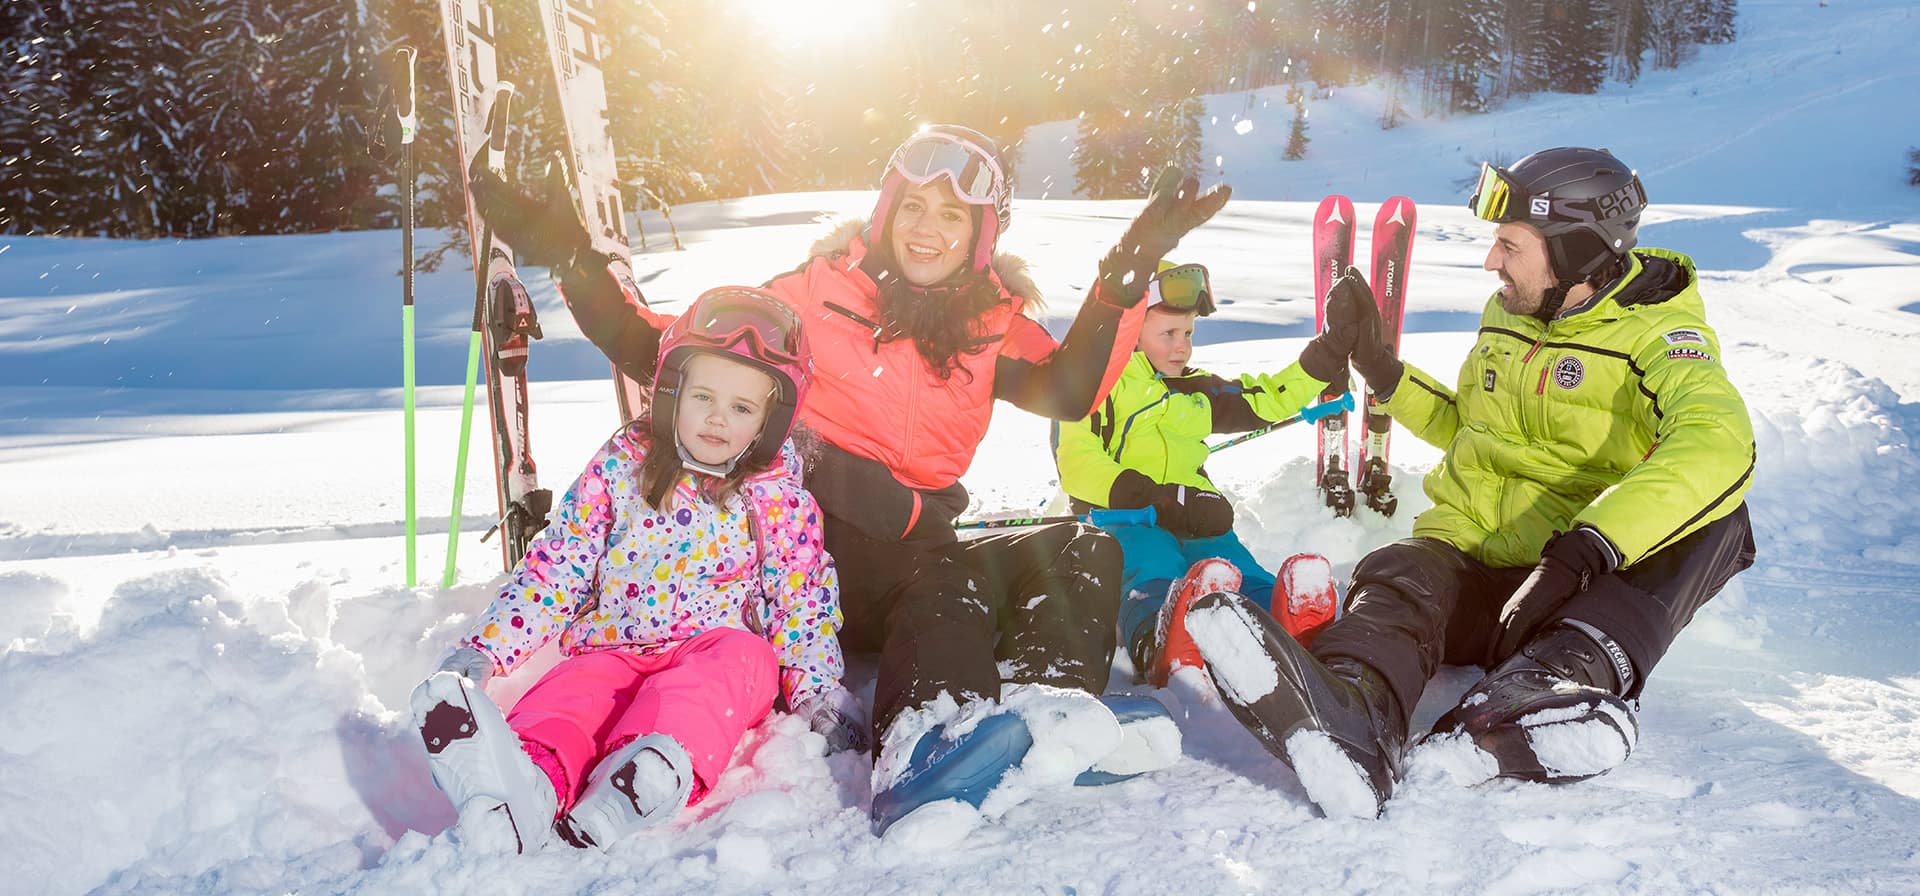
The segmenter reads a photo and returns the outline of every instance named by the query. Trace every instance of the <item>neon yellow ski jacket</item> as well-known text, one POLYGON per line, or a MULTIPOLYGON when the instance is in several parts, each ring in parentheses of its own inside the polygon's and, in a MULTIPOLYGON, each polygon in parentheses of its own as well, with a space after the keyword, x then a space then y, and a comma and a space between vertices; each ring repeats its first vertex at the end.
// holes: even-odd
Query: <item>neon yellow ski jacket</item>
POLYGON ((1745 402, 1726 376, 1716 333, 1707 326, 1693 261, 1678 252, 1636 248, 1627 273, 1615 287, 1550 325, 1502 309, 1497 292, 1484 309, 1476 344, 1451 388, 1409 364, 1385 409, 1414 435, 1444 450, 1444 458, 1423 480, 1434 506, 1415 521, 1413 535, 1441 539, 1494 567, 1533 566, 1552 532, 1591 523, 1621 551, 1623 567, 1631 565, 1735 510, 1752 483, 1757 449, 1745 402))
POLYGON ((1225 378, 1192 368, 1175 377, 1160 375, 1142 352, 1135 352, 1105 399, 1090 416, 1078 422, 1058 425, 1055 450, 1063 488, 1071 498, 1095 507, 1109 507, 1112 485, 1123 469, 1134 469, 1157 483, 1185 485, 1217 491, 1202 468, 1209 455, 1205 439, 1211 433, 1246 432, 1291 416, 1313 400, 1326 384, 1309 376, 1295 363, 1278 373, 1225 378))

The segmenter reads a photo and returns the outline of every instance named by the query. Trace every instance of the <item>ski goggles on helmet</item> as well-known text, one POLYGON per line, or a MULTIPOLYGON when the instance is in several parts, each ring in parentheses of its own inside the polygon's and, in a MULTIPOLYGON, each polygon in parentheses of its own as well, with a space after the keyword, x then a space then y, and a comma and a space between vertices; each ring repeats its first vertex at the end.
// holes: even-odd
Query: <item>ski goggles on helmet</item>
POLYGON ((727 349, 744 341, 751 356, 773 364, 800 364, 806 361, 799 317, 784 302, 764 292, 744 287, 719 287, 700 294, 686 315, 690 323, 683 336, 692 343, 718 349, 727 349))
POLYGON ((889 162, 891 168, 916 186, 924 185, 943 175, 950 178, 956 195, 967 204, 996 206, 1004 187, 1004 174, 992 153, 983 147, 954 135, 938 131, 930 131, 914 136, 896 150, 889 162))
POLYGON ((1467 205, 1479 219, 1497 223, 1505 223, 1524 219, 1524 215, 1515 213, 1514 209, 1524 209, 1530 195, 1515 183, 1505 169, 1490 163, 1483 163, 1478 181, 1467 205))
POLYGON ((1146 302, 1149 308, 1160 305, 1179 312, 1196 312, 1201 316, 1208 316, 1215 311, 1207 268, 1194 262, 1166 268, 1155 275, 1149 283, 1146 302))
POLYGON ((1647 204, 1644 188, 1636 176, 1618 190, 1598 197, 1563 198, 1533 194, 1518 184, 1507 169, 1483 162, 1480 178, 1467 205, 1478 218, 1494 223, 1529 222, 1589 223, 1610 220, 1635 213, 1647 204))

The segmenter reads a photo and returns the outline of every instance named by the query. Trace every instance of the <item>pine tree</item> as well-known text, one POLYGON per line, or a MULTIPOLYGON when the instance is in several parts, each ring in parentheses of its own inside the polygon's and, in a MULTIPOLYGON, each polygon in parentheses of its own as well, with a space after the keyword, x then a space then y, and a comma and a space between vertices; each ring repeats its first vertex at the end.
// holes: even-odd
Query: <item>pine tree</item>
POLYGON ((1500 61, 1496 48, 1504 32, 1500 17, 1500 0, 1457 0, 1447 6, 1438 29, 1439 39, 1444 47, 1442 61, 1448 86, 1448 109, 1453 112, 1483 112, 1489 109, 1488 91, 1493 88, 1500 61))
POLYGON ((1161 32, 1128 8, 1101 22, 1090 44, 1098 53, 1088 67, 1089 80, 1106 89, 1088 97, 1079 124, 1080 140, 1073 154, 1077 191, 1092 198, 1142 197, 1158 171, 1169 164, 1196 175, 1200 167, 1200 117, 1205 105, 1186 81, 1185 56, 1163 52, 1168 46, 1184 46, 1181 35, 1161 32))
POLYGON ((1587 94, 1597 91, 1605 76, 1604 60, 1611 36, 1604 0, 1550 0, 1542 10, 1546 27, 1541 36, 1545 66, 1545 88, 1557 92, 1587 94))
POLYGON ((1909 186, 1920 186, 1920 148, 1910 148, 1908 154, 1909 166, 1909 186))
POLYGON ((75 81, 68 70, 74 52, 72 6, 66 3, 0 3, 0 82, 0 184, 0 233, 64 233, 75 219, 70 200, 93 196, 100 183, 87 183, 73 168, 71 157, 85 145, 87 109, 76 104, 70 90, 75 81))
POLYGON ((1712 44, 1728 44, 1733 42, 1737 35, 1736 20, 1737 8, 1737 0, 1703 0, 1700 16, 1700 24, 1698 38, 1701 43, 1712 44))
POLYGON ((1696 35, 1698 0, 1646 0, 1647 26, 1650 46, 1653 51, 1653 65, 1656 70, 1674 69, 1685 61, 1692 52, 1696 35))
POLYGON ((1310 139, 1306 134, 1308 125, 1303 92, 1297 87, 1289 90, 1287 100, 1294 108, 1295 112, 1290 128, 1288 140, 1284 156, 1288 160, 1299 160, 1305 158, 1307 145, 1310 139))
POLYGON ((1626 83, 1636 82, 1640 74, 1642 57, 1649 44, 1646 0, 1612 0, 1610 19, 1612 40, 1609 53, 1611 75, 1616 79, 1626 83))

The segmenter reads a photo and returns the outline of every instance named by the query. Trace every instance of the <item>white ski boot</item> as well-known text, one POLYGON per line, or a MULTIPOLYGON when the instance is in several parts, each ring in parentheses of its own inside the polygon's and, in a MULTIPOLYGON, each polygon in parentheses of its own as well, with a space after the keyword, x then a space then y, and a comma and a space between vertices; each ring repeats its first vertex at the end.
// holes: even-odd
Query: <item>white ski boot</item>
POLYGON ((595 766, 581 799, 561 822, 561 834, 576 846, 596 846, 606 851, 618 840, 640 830, 670 822, 687 803, 694 782, 691 760, 684 748, 668 735, 655 733, 642 736, 608 755, 595 766))
POLYGON ((476 684, 456 673, 443 671, 434 674, 415 689, 410 700, 414 722, 422 737, 435 783, 460 813, 460 826, 472 834, 474 825, 498 825, 510 830, 512 842, 519 853, 533 852, 551 836, 558 800, 548 776, 523 752, 520 738, 507 724, 501 711, 476 684))

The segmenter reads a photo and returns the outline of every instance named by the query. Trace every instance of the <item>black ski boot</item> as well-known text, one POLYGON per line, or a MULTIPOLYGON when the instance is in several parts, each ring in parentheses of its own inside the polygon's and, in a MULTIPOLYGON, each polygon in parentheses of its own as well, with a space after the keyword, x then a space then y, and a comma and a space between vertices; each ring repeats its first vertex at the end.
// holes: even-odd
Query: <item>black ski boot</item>
POLYGON ((1397 780, 1407 737, 1407 715, 1385 680, 1372 668, 1349 658, 1335 657, 1323 665, 1260 608, 1237 594, 1215 593, 1197 600, 1187 615, 1187 628, 1205 661, 1218 691, 1236 718, 1270 751, 1296 772, 1309 798, 1328 816, 1377 817, 1397 780))
POLYGON ((1610 638, 1592 627, 1568 620, 1547 629, 1466 692, 1459 705, 1436 721, 1432 736, 1463 733, 1498 762, 1498 776, 1544 783, 1570 783, 1603 774, 1623 762, 1637 743, 1637 726, 1630 707, 1619 695, 1631 690, 1634 672, 1624 652, 1610 638))

